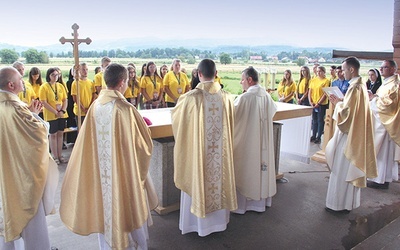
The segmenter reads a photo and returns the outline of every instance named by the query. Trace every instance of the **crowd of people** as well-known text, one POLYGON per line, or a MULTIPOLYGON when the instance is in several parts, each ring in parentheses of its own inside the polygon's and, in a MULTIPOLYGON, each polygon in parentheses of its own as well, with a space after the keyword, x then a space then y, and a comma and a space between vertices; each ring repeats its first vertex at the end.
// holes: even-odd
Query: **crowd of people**
MULTIPOLYGON (((71 70, 68 82, 63 83, 60 68, 48 68, 44 82, 38 67, 31 67, 28 83, 23 81, 24 65, 19 62, 0 70, 0 121, 5 131, 1 136, 2 146, 7 142, 14 143, 2 151, 0 182, 0 249, 12 249, 27 245, 42 249, 50 249, 45 216, 53 211, 55 190, 58 182, 58 172, 55 164, 68 163, 61 190, 60 217, 69 230, 82 235, 98 233, 100 249, 147 249, 148 227, 152 222, 150 211, 157 206, 157 197, 148 172, 153 145, 149 128, 137 109, 171 108, 172 128, 175 140, 174 155, 174 183, 181 192, 179 227, 183 234, 196 231, 200 237, 226 230, 231 212, 243 214, 247 211, 264 212, 272 203, 272 198, 276 193, 276 178, 272 127, 277 105, 265 88, 259 84, 259 73, 251 66, 242 71, 240 83, 244 92, 234 100, 230 93, 223 89, 214 61, 207 59, 201 61, 189 80, 178 59, 173 60, 171 67, 162 64, 158 72, 154 61, 142 65, 141 76, 137 78, 135 65, 124 66, 104 57, 93 81, 88 79, 88 65, 81 62, 77 71, 71 70), (64 128, 71 109, 74 116, 82 125, 68 161, 62 154, 64 128), (69 107, 69 95, 74 107, 69 107), (28 152, 24 149, 32 147, 36 149, 28 152)), ((370 69, 367 84, 359 76, 360 62, 356 57, 348 57, 338 66, 331 67, 331 78, 326 77, 326 68, 315 64, 313 77, 308 66, 301 67, 298 85, 294 82, 291 70, 286 70, 277 90, 280 102, 312 106, 312 142, 319 143, 324 132, 325 113, 329 102, 334 106, 335 133, 326 148, 326 158, 331 171, 325 207, 330 212, 347 212, 360 206, 360 190, 365 187, 388 188, 390 182, 398 179, 398 162, 400 158, 400 88, 396 61, 385 60, 380 69, 370 69), (328 96, 321 88, 336 85, 343 94, 343 99, 333 94, 328 96)))
MULTIPOLYGON (((292 103, 313 107, 312 120, 312 129, 313 133, 310 141, 320 145, 321 141, 321 137, 324 131, 325 119, 326 111, 329 107, 329 101, 328 96, 324 93, 323 88, 336 86, 345 95, 349 87, 349 80, 345 79, 341 65, 337 66, 334 65, 330 66, 330 76, 326 76, 326 67, 316 63, 313 68, 314 75, 311 75, 311 69, 307 66, 302 66, 299 73, 299 78, 297 83, 293 80, 291 70, 287 69, 284 73, 283 78, 278 85, 277 89, 278 99, 279 102, 292 103)), ((378 69, 373 68, 368 71, 368 78, 365 83, 368 91, 375 95, 382 83, 381 73, 378 69)))

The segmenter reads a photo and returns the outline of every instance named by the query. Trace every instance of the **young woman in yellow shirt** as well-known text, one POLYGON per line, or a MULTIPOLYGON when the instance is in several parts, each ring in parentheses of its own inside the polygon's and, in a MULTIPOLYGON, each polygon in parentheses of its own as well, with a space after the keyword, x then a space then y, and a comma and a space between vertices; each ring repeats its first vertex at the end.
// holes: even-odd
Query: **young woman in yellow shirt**
POLYGON ((292 75, 291 70, 287 69, 286 71, 285 69, 284 75, 282 81, 279 83, 277 91, 278 90, 279 101, 282 102, 289 103, 293 103, 296 91, 296 84, 294 80, 292 79, 292 75))
POLYGON ((309 102, 313 108, 312 117, 312 136, 310 141, 320 145, 321 141, 321 137, 323 133, 324 129, 324 119, 326 111, 328 107, 328 98, 324 93, 322 89, 330 86, 330 79, 326 78, 326 69, 322 66, 317 66, 317 77, 313 78, 311 81, 309 89, 309 102))

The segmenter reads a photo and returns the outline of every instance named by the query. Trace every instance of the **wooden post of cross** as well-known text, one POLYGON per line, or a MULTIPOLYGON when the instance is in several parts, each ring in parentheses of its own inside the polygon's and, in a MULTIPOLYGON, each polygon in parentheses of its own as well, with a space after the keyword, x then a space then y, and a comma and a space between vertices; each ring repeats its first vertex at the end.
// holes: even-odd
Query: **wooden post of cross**
POLYGON ((79 27, 75 22, 72 26, 72 28, 74 32, 72 34, 73 38, 71 39, 67 39, 64 37, 62 37, 58 40, 62 43, 60 44, 64 44, 67 42, 71 43, 73 47, 74 63, 74 68, 75 76, 74 76, 76 83, 77 89, 77 93, 76 100, 78 109, 78 113, 77 118, 78 116, 78 122, 77 127, 78 125, 78 131, 80 130, 81 124, 81 113, 80 98, 79 79, 79 51, 78 47, 81 42, 84 42, 89 45, 92 41, 90 38, 82 39, 78 39, 78 34, 77 29, 78 31, 79 27))

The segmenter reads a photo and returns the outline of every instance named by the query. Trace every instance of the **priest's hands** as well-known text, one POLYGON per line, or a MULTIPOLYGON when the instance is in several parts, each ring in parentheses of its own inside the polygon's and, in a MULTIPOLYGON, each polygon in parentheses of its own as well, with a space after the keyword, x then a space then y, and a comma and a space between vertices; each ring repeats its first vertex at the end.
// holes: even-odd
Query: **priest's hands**
POLYGON ((376 95, 373 94, 371 90, 366 91, 368 92, 369 100, 371 101, 376 95))
POLYGON ((335 106, 338 102, 342 101, 342 99, 333 94, 331 94, 330 96, 329 94, 329 99, 331 103, 335 106))
POLYGON ((42 102, 41 102, 38 100, 32 100, 32 101, 29 107, 28 108, 30 111, 36 114, 38 114, 43 111, 43 106, 42 102))

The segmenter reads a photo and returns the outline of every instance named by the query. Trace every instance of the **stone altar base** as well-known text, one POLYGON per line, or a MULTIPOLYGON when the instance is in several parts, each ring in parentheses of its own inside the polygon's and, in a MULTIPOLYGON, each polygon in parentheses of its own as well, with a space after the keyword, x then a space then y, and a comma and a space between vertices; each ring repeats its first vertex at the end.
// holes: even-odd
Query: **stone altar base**
POLYGON ((173 211, 179 210, 180 194, 180 190, 175 187, 174 180, 174 169, 173 154, 174 146, 175 142, 173 137, 165 137, 167 138, 153 139, 153 150, 151 159, 149 172, 150 172, 159 201, 159 206, 154 210, 161 215, 169 213, 173 211))

